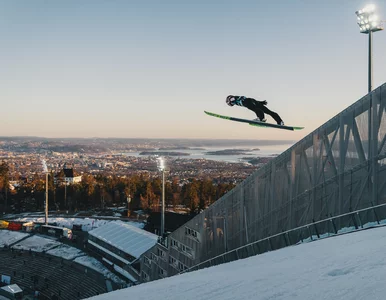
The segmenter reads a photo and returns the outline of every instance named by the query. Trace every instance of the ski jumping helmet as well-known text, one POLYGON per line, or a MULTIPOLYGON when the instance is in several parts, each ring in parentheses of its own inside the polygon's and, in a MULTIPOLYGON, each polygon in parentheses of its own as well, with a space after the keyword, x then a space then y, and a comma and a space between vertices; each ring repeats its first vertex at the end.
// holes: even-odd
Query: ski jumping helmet
POLYGON ((229 95, 228 97, 227 95, 226 101, 227 105, 231 106, 235 105, 232 103, 232 99, 233 101, 235 97, 233 95, 229 95))

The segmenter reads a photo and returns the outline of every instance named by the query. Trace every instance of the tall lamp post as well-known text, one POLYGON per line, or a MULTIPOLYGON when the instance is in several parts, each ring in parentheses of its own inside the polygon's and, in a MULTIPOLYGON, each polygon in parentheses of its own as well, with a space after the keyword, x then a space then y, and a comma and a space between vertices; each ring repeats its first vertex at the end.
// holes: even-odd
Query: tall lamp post
POLYGON ((165 167, 166 169, 164 158, 162 157, 158 157, 157 160, 158 169, 162 172, 162 199, 161 218, 161 229, 160 233, 161 239, 164 235, 165 229, 165 167))
POLYGON ((360 32, 369 35, 369 42, 368 65, 368 92, 370 93, 372 90, 373 68, 372 67, 372 38, 373 32, 384 30, 378 16, 375 13, 375 5, 369 5, 364 8, 356 12, 357 18, 357 22, 360 28, 360 32))
POLYGON ((45 160, 43 160, 42 163, 43 167, 43 171, 46 175, 46 185, 45 202, 45 225, 48 225, 48 169, 45 160))

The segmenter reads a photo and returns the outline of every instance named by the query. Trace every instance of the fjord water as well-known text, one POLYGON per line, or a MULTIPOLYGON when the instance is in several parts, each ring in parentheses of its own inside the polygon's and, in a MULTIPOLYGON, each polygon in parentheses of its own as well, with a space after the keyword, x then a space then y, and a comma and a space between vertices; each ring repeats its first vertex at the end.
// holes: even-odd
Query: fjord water
MULTIPOLYGON (((161 151, 174 152, 179 152, 188 154, 190 155, 173 156, 173 158, 200 159, 204 159, 227 162, 246 162, 242 158, 248 157, 246 158, 265 157, 274 156, 278 155, 293 145, 294 144, 288 143, 287 144, 273 145, 264 145, 253 147, 251 145, 223 146, 208 146, 196 148, 192 146, 192 149, 168 150, 163 150, 161 151), (210 152, 225 150, 226 149, 233 149, 237 150, 244 149, 246 150, 244 154, 237 154, 223 155, 217 154, 213 155, 207 153, 210 152)), ((139 157, 146 157, 146 155, 140 155, 139 152, 128 152, 124 155, 139 157)), ((154 154, 157 154, 157 151, 154 151, 154 154)))

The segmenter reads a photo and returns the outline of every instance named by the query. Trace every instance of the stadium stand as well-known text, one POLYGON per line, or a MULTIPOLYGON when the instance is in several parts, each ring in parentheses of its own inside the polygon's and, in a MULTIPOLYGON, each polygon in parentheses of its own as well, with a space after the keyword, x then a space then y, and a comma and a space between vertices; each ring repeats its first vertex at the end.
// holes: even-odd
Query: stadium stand
POLYGON ((105 279, 103 275, 91 269, 77 263, 43 253, 17 250, 10 248, 2 248, 0 251, 0 274, 11 276, 11 283, 16 283, 24 290, 31 293, 39 290, 40 295, 39 299, 67 299, 69 300, 82 299, 101 294, 107 292, 105 279))

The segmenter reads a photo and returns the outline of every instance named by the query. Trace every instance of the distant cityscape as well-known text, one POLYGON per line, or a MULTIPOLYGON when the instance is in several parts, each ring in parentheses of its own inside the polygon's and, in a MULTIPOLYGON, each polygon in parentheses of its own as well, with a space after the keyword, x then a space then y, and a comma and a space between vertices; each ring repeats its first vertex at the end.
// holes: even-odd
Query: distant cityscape
MULTIPOLYGON (((264 145, 277 145, 290 143, 290 141, 262 141, 240 140, 218 140, 144 139, 49 139, 33 137, 2 137, 0 141, 0 161, 7 162, 10 169, 10 180, 14 181, 31 178, 37 174, 42 174, 42 160, 46 161, 49 172, 57 173, 65 167, 74 169, 77 174, 106 175, 113 175, 121 177, 144 173, 153 176, 158 176, 156 160, 157 154, 166 156, 170 177, 178 177, 182 182, 188 178, 203 178, 207 177, 223 181, 238 182, 242 180, 263 164, 270 160, 273 156, 257 157, 236 163, 203 159, 192 159, 183 152, 175 152, 175 150, 194 149, 209 147, 222 147, 249 146, 255 148, 264 145), (140 152, 140 156, 130 156, 135 152, 140 152)), ((223 154, 243 153, 239 150, 229 149, 219 151, 223 154)), ((208 151, 209 155, 217 153, 208 151)))
POLYGON ((48 194, 48 209, 67 213, 94 210, 102 210, 104 214, 107 207, 124 207, 126 216, 137 216, 136 211, 144 211, 146 214, 160 210, 161 188, 161 173, 156 160, 162 156, 166 164, 165 189, 165 202, 169 211, 195 214, 208 207, 239 183, 277 155, 266 151, 263 156, 260 147, 272 146, 276 153, 281 152, 292 142, 286 141, 218 140, 128 139, 49 139, 33 137, 0 137, 0 212, 38 212, 44 209, 46 194, 48 194), (231 163, 228 158, 234 158, 231 163))

